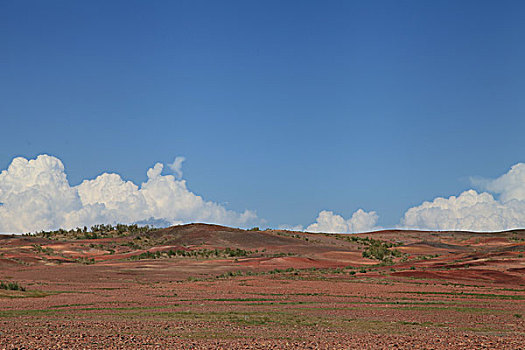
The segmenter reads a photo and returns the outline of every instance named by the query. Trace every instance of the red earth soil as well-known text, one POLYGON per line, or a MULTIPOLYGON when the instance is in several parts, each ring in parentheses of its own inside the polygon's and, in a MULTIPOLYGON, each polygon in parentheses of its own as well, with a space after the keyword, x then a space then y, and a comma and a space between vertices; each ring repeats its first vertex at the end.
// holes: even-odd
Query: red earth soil
POLYGON ((525 349, 525 231, 490 233, 406 231, 394 230, 352 235, 316 234, 276 230, 248 231, 213 225, 193 224, 137 234, 112 232, 101 234, 95 240, 73 234, 58 234, 48 236, 0 236, 0 280, 25 287, 25 291, 0 289, 0 349, 377 349, 525 349))

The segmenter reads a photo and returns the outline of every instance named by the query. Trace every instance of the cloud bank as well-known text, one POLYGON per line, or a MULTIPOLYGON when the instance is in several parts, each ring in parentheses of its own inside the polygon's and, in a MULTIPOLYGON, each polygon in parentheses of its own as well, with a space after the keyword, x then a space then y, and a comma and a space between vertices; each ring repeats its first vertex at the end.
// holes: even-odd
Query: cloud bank
MULTIPOLYGON (((102 223, 160 223, 170 225, 192 222, 204 222, 235 226, 245 226, 259 222, 254 212, 247 210, 241 213, 230 210, 219 204, 204 199, 188 190, 186 183, 182 178, 182 165, 185 157, 176 157, 173 163, 168 165, 174 175, 162 175, 165 166, 159 162, 147 171, 147 181, 139 185, 122 179, 120 175, 113 173, 104 173, 93 179, 87 179, 77 186, 70 186, 62 162, 58 158, 47 155, 40 155, 36 159, 14 158, 7 170, 0 172, 0 232, 16 233, 79 227, 102 223)), ((398 228, 438 230, 498 231, 525 227, 525 163, 517 163, 505 174, 495 179, 472 180, 481 190, 468 189, 457 196, 439 197, 408 209, 400 221, 398 228)), ((359 209, 348 219, 331 211, 325 210, 321 211, 315 221, 304 230, 312 232, 347 233, 371 231, 379 229, 377 212, 359 209)), ((289 229, 303 230, 302 226, 285 226, 289 229)))
POLYGON ((353 213, 350 219, 345 219, 341 216, 333 213, 334 212, 324 210, 320 212, 315 222, 307 227, 305 231, 312 232, 339 233, 351 233, 371 231, 379 229, 377 225, 378 216, 375 211, 368 212, 360 209, 353 213))
POLYGON ((459 230, 482 231, 498 231, 525 227, 525 164, 519 163, 511 167, 507 173, 494 180, 489 179, 472 181, 486 191, 479 193, 472 189, 465 191, 458 196, 451 196, 447 198, 438 197, 431 201, 409 209, 405 214, 400 223, 400 227, 433 230, 459 230))
MULTIPOLYGON (((406 211, 397 228, 429 230, 499 231, 520 228, 525 228, 525 163, 517 163, 505 174, 496 179, 484 179, 470 180, 485 192, 479 192, 473 189, 466 190, 457 196, 451 196, 447 198, 439 197, 411 208, 406 211)), ((320 212, 315 222, 307 227, 305 231, 316 232, 339 233, 350 233, 370 231, 381 229, 377 224, 378 216, 374 211, 368 212, 358 209, 349 220, 326 209, 320 212)))
MULTIPOLYGON (((124 181, 119 174, 105 173, 91 180, 84 180, 79 186, 70 186, 62 162, 58 158, 47 155, 40 155, 35 159, 29 160, 22 157, 14 158, 7 170, 0 172, 0 232, 20 233, 63 228, 68 229, 102 223, 165 222, 171 224, 194 222, 202 222, 215 223, 233 226, 244 226, 257 220, 255 213, 247 210, 242 213, 229 210, 219 204, 205 200, 187 189, 185 180, 178 180, 172 175, 162 175, 164 164, 158 163, 147 171, 148 180, 139 186, 130 181, 124 181)), ((181 179, 183 157, 177 157, 170 168, 181 179)))

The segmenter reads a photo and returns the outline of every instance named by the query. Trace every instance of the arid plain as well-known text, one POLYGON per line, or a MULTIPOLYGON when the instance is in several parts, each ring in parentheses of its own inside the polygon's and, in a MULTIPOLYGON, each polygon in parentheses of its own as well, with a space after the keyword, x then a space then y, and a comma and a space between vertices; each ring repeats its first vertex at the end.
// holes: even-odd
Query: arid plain
POLYGON ((498 233, 387 231, 350 235, 295 232, 278 230, 243 230, 213 225, 193 224, 157 230, 141 230, 135 227, 99 227, 94 230, 61 231, 33 236, 0 236, 0 278, 5 288, 0 290, 0 349, 350 349, 525 349, 525 231, 511 231, 498 233))

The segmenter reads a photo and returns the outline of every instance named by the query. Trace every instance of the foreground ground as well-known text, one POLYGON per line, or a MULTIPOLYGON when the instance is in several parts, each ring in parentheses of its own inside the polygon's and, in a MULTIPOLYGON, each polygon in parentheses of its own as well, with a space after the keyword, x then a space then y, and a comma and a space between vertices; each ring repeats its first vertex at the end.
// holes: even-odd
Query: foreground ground
POLYGON ((16 282, 25 287, 26 291, 0 290, 0 349, 207 349, 212 348, 235 349, 380 349, 384 348, 421 349, 525 349, 525 284, 524 233, 520 231, 494 234, 389 231, 351 236, 294 233, 283 231, 245 231, 205 225, 190 226, 138 234, 109 235, 88 239, 65 237, 6 237, 0 241, 0 281, 16 282))

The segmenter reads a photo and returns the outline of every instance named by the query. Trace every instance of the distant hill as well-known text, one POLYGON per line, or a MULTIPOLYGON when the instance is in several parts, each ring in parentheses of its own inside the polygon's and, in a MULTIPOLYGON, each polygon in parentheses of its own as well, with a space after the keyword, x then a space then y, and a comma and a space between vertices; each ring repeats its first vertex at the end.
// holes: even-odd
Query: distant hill
POLYGON ((370 268, 387 271, 393 276, 409 277, 427 275, 431 278, 472 279, 484 278, 495 281, 505 281, 511 279, 517 283, 524 281, 525 230, 483 233, 455 231, 433 231, 387 230, 357 234, 335 234, 298 232, 282 230, 246 230, 215 225, 197 223, 160 229, 121 225, 97 225, 93 230, 57 231, 28 236, 0 236, 0 267, 20 264, 29 267, 43 265, 50 266, 68 264, 107 266, 134 266, 149 261, 161 262, 173 267, 185 266, 185 272, 191 271, 190 266, 208 267, 212 272, 218 269, 265 270, 275 268, 345 268, 349 269, 370 268))

